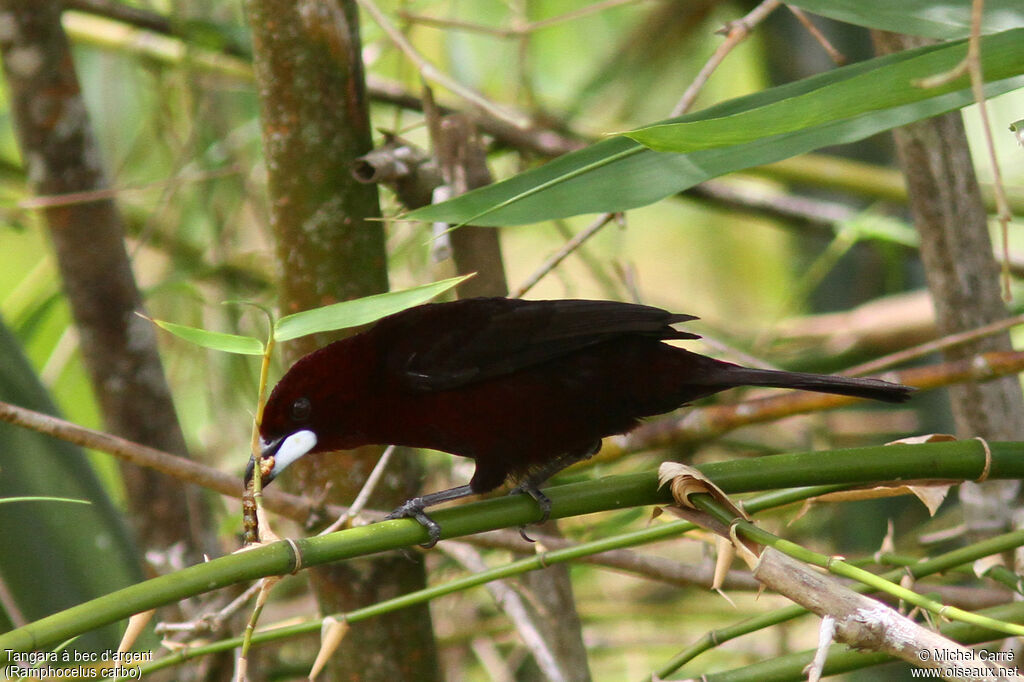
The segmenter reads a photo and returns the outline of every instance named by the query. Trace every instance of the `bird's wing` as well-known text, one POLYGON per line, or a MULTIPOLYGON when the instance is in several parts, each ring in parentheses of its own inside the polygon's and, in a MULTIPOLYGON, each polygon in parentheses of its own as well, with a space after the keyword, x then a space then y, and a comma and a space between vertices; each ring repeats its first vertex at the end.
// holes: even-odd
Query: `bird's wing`
POLYGON ((469 299, 453 303, 426 307, 429 318, 411 319, 406 331, 410 352, 395 354, 404 358, 402 367, 397 368, 408 387, 426 391, 446 390, 514 372, 616 337, 636 335, 662 339, 696 339, 698 335, 673 329, 670 325, 695 319, 692 315, 674 314, 655 307, 609 301, 574 300, 528 301, 509 299, 469 299))

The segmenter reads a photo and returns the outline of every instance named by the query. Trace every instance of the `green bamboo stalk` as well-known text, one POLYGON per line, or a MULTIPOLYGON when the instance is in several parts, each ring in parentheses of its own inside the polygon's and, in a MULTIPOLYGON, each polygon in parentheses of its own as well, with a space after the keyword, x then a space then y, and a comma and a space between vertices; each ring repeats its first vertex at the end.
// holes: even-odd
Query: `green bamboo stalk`
MULTIPOLYGON (((512 577, 530 571, 602 552, 656 542, 682 534, 696 527, 688 521, 676 521, 556 551, 548 552, 412 593, 333 617, 351 624, 402 608, 475 587, 496 580, 512 577)), ((1014 531, 927 560, 902 562, 903 566, 884 575, 886 579, 895 580, 908 575, 919 578, 967 565, 980 558, 1010 550, 1024 544, 1024 531, 1014 531)), ((832 492, 842 486, 818 486, 768 493, 744 501, 744 507, 751 513, 764 511, 832 492)), ((139 671, 143 676, 200 657, 234 649, 242 643, 242 638, 231 638, 203 646, 184 649, 142 667, 139 671)), ((691 647, 685 660, 673 659, 673 663, 658 671, 659 677, 670 674, 697 655, 727 640, 754 630, 746 628, 730 633, 731 627, 707 634, 699 643, 702 648, 691 647)), ((269 629, 255 633, 251 643, 261 644, 319 631, 323 619, 286 627, 269 629)), ((803 607, 793 606, 773 612, 762 626, 777 624, 808 612, 803 607)), ((868 592, 868 585, 861 584, 851 588, 859 592, 868 592)), ((760 616, 746 621, 739 626, 766 619, 760 616)))
MULTIPOLYGON (((558 550, 545 552, 482 572, 473 574, 346 613, 329 616, 350 624, 491 582, 603 552, 657 542, 694 530, 698 526, 688 521, 674 521, 558 550)), ((772 509, 844 489, 845 486, 828 485, 769 492, 745 501, 744 506, 751 513, 772 509)), ((235 637, 199 647, 186 648, 144 666, 139 671, 143 676, 195 658, 233 649, 244 642, 244 637, 235 637)), ((250 639, 252 644, 266 643, 290 637, 320 631, 323 618, 304 623, 280 628, 270 628, 254 633, 250 639)))
MULTIPOLYGON (((426 542, 426 530, 414 521, 404 518, 351 529, 325 536, 273 543, 244 553, 227 556, 138 584, 57 613, 0 635, 0 650, 23 651, 48 647, 69 637, 149 609, 232 584, 291 572, 298 565, 292 547, 301 554, 301 566, 307 567, 390 550, 426 542)), ((886 446, 771 456, 703 465, 701 470, 729 494, 809 485, 858 484, 919 478, 976 480, 986 468, 985 448, 979 441, 886 446)), ((556 487, 546 491, 552 502, 551 519, 671 501, 667 490, 659 490, 654 471, 556 487)), ((444 539, 539 521, 540 511, 527 496, 510 496, 440 510, 434 514, 444 539)), ((1024 443, 990 443, 989 478, 1024 478, 1024 443)))

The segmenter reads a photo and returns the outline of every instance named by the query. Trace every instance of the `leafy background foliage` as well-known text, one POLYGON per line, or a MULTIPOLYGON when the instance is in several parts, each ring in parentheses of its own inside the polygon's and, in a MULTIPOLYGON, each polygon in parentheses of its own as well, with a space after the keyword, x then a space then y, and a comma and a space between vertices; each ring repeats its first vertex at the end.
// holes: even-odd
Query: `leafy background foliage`
MULTIPOLYGON (((780 12, 732 53, 703 90, 693 113, 684 117, 709 145, 712 126, 725 126, 724 149, 686 150, 672 129, 647 127, 663 120, 720 40, 712 31, 750 9, 744 2, 629 2, 535 30, 523 41, 408 20, 407 31, 417 48, 444 71, 498 103, 528 111, 555 129, 596 144, 550 162, 496 143, 489 160, 499 184, 419 212, 413 217, 505 225, 501 237, 511 284, 522 282, 596 211, 629 209, 624 227, 608 226, 529 292, 528 296, 633 298, 702 317, 693 329, 780 364, 831 371, 881 352, 877 347, 843 352, 786 335, 787 325, 809 314, 844 310, 923 286, 920 265, 908 246, 906 205, 855 180, 847 160, 868 162, 880 178, 892 163, 887 128, 969 103, 963 84, 942 96, 886 103, 912 73, 877 70, 873 66, 906 64, 905 54, 835 69, 792 18, 780 12), (682 191, 708 179, 748 169, 721 179, 724 188, 779 204, 794 197, 844 207, 843 217, 816 229, 807 221, 682 191), (794 182, 783 167, 753 167, 826 147, 841 181, 818 176, 794 182), (673 152, 653 151, 613 132, 634 131, 641 143, 665 132, 673 152), (756 114, 771 103, 787 129, 763 127, 756 114), (806 119, 808 92, 827 117, 806 119), (735 127, 721 118, 742 110, 755 114, 735 127), (843 90, 849 74, 860 74, 867 87, 843 90)), ((227 333, 266 338, 263 314, 221 301, 245 299, 273 307, 275 278, 256 96, 246 65, 247 35, 238 3, 174 1, 156 8, 175 17, 187 40, 164 39, 180 53, 126 40, 116 23, 73 11, 65 18, 90 115, 130 230, 133 263, 152 317, 227 333)), ((0 126, 0 229, 5 267, 0 270, 0 314, 62 413, 73 422, 101 429, 47 244, 37 224, 9 124, 0 126)), ((784 602, 749 592, 734 593, 735 609, 703 590, 682 590, 579 565, 572 574, 597 679, 639 678, 706 631, 784 602)), ((163 356, 190 448, 197 457, 221 469, 240 473, 245 463, 259 368, 254 360, 205 349, 163 336, 163 356)), ((916 411, 857 410, 740 431, 699 451, 697 461, 767 452, 880 442, 908 431, 950 431, 949 418, 941 398, 923 395, 916 411)), ((909 552, 917 549, 918 532, 952 523, 950 515, 931 522, 913 501, 854 503, 802 518, 779 532, 830 553, 870 552, 879 544, 891 517, 909 552)), ((1011 195, 1024 184, 1024 155, 1004 130, 1024 109, 1020 60, 1024 14, 1017 3, 988 1, 985 27, 994 82, 989 85, 1000 160, 1011 195)), ((950 40, 963 40, 970 20, 966 2, 794 2, 833 19, 950 40)), ((484 597, 469 593, 436 604, 436 625, 455 667, 482 677, 482 665, 468 654, 476 634, 487 631, 504 651, 516 647, 505 620, 484 597)), ((452 2, 380 3, 393 17, 405 11, 491 27, 509 26, 517 18, 538 21, 585 7, 576 0, 500 3, 452 2)), ((391 288, 412 287, 453 274, 430 255, 434 245, 422 222, 388 222, 391 288)), ((814 623, 799 622, 775 637, 759 636, 709 654, 693 672, 744 664, 814 643, 814 623)), ((376 24, 363 20, 367 72, 418 95, 419 77, 376 24)), ((428 146, 421 115, 376 99, 371 113, 376 126, 428 146)), ((585 540, 644 523, 644 510, 567 521, 566 534, 585 540)), ((870 44, 863 28, 815 19, 855 61, 871 58, 870 44)), ((428 488, 467 478, 465 463, 427 454, 433 473, 428 488)), ((593 464, 586 477, 650 468, 654 458, 637 457, 593 464)), ((224 502, 218 519, 226 551, 234 548, 238 506, 224 502)), ((704 559, 698 543, 675 543, 652 551, 694 564, 704 559)), ((110 498, 119 499, 117 476, 106 457, 89 457, 110 498)), ((280 603, 270 618, 314 610, 308 599, 298 596, 280 603)), ((980 150, 980 134, 973 106, 964 113, 973 145, 980 150)), ((458 572, 451 563, 435 559, 437 581, 458 572)), ((385 214, 399 215, 397 200, 384 193, 385 214)), ((781 530, 792 511, 765 520, 781 530)), ((951 47, 923 48, 924 54, 957 54, 951 47)), ((463 106, 457 98, 439 88, 442 102, 463 106)), ((983 182, 989 177, 987 163, 977 163, 983 182)), ((26 394, 7 400, 30 405, 26 394)))

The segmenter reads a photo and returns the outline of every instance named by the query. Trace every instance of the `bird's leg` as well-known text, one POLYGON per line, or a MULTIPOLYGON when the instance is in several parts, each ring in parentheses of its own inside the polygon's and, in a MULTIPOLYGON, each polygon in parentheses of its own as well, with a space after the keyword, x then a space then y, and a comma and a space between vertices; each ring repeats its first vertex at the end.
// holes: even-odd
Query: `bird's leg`
MULTIPOLYGON (((539 525, 549 520, 551 509, 551 501, 538 487, 560 471, 575 463, 590 458, 600 450, 601 442, 599 441, 592 446, 584 450, 564 453, 526 476, 511 490, 509 494, 527 494, 535 500, 542 513, 541 519, 535 523, 539 525)), ((534 541, 525 534, 525 526, 521 526, 519 530, 522 537, 529 542, 534 541)))
POLYGON ((470 485, 464 485, 410 499, 385 517, 385 520, 404 518, 413 518, 425 528, 427 529, 430 539, 423 547, 431 548, 440 540, 441 527, 423 510, 427 507, 475 494, 470 485))

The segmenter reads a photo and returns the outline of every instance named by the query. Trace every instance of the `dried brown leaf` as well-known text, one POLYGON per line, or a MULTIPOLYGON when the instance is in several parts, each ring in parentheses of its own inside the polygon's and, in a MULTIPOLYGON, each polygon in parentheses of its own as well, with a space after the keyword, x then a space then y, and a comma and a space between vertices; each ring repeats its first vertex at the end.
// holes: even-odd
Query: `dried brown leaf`
POLYGON ((673 497, 677 504, 693 508, 688 497, 694 494, 707 494, 726 507, 737 516, 746 520, 750 520, 749 515, 738 505, 732 502, 730 498, 716 485, 701 472, 695 468, 675 462, 663 462, 659 467, 659 485, 669 484, 673 497))
POLYGON ((806 514, 812 506, 825 502, 845 502, 887 498, 912 494, 922 502, 933 516, 948 494, 950 488, 959 483, 946 480, 935 480, 931 481, 921 480, 922 481, 882 483, 868 488, 860 488, 830 493, 805 500, 799 512, 788 522, 791 524, 806 514))

